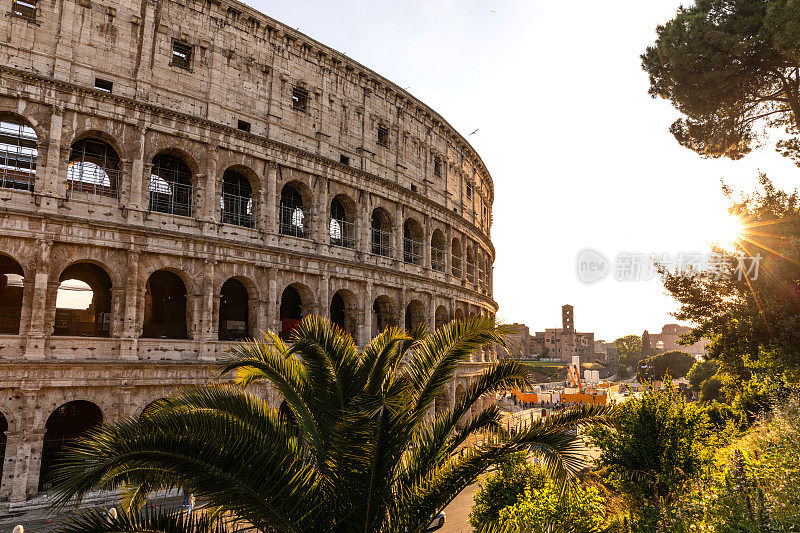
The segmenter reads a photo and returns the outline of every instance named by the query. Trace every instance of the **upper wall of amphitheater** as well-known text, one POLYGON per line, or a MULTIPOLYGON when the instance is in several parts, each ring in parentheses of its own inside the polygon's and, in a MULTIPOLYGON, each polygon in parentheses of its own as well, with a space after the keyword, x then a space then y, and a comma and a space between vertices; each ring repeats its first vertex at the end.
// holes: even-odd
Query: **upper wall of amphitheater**
POLYGON ((89 107, 98 115, 158 121, 161 128, 202 129, 208 123, 220 129, 220 136, 249 145, 285 146, 374 177, 433 202, 463 217, 488 238, 494 192, 491 177, 477 153, 442 117, 396 85, 344 55, 240 3, 227 0, 104 0, 37 0, 34 21, 11 13, 0 21, 6 40, 0 47, 0 66, 32 75, 28 83, 43 81, 40 96, 50 104, 71 108, 89 107), (113 83, 110 95, 94 88, 99 80, 113 83), (57 93, 65 100, 61 103, 52 101, 57 93), (179 54, 188 52, 186 62, 179 54), (308 95, 304 103, 296 99, 308 95))

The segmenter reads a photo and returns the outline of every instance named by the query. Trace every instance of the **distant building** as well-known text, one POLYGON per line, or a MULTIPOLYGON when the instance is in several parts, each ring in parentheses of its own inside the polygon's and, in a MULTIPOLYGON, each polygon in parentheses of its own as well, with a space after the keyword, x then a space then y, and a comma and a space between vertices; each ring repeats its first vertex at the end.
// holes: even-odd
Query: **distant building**
POLYGON ((614 342, 607 342, 604 340, 595 340, 594 344, 595 358, 600 360, 605 363, 616 363, 618 360, 618 355, 616 346, 614 342))
POLYGON ((507 326, 513 331, 505 337, 509 345, 508 350, 510 356, 519 359, 527 359, 539 354, 539 351, 533 351, 532 346, 532 342, 533 338, 530 334, 530 330, 527 325, 519 323, 514 323, 507 326))
POLYGON ((690 327, 673 324, 667 324, 663 326, 660 334, 650 334, 651 343, 652 347, 660 351, 680 351, 696 355, 703 355, 706 353, 705 346, 706 342, 702 340, 688 346, 679 344, 680 337, 690 331, 690 327))
POLYGON ((562 328, 548 328, 543 332, 536 332, 533 344, 541 347, 540 356, 569 362, 573 356, 579 356, 582 361, 594 361, 595 350, 594 333, 583 333, 575 331, 574 318, 574 307, 570 305, 563 305, 562 310, 562 328))

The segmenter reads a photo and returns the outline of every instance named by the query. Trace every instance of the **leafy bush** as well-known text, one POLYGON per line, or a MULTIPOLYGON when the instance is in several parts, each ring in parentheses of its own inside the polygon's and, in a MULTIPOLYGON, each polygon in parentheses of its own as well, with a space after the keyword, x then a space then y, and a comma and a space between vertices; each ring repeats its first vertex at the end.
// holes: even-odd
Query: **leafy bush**
POLYGON ((700 392, 703 382, 713 376, 719 371, 719 363, 710 359, 705 361, 697 361, 686 376, 690 383, 692 388, 696 392, 700 392))
POLYGON ((545 477, 542 470, 527 462, 526 455, 522 453, 504 461, 494 473, 488 475, 474 494, 474 505, 469 518, 470 523, 473 527, 478 528, 485 524, 497 521, 501 509, 516 504, 520 496, 524 494, 527 488, 541 486, 544 482, 545 477))
POLYGON ((605 508, 605 500, 594 486, 585 488, 578 485, 568 485, 562 494, 560 485, 548 479, 540 488, 527 487, 517 503, 501 510, 499 517, 499 524, 507 533, 531 533, 543 531, 573 531, 586 532, 599 531, 604 522, 605 508))
POLYGON ((705 402, 717 401, 724 398, 722 393, 723 383, 717 376, 713 376, 703 381, 701 388, 700 401, 705 402))
POLYGON ((655 355, 643 360, 639 363, 639 371, 636 378, 641 382, 647 382, 655 380, 661 381, 668 375, 674 378, 681 378, 686 376, 696 362, 696 358, 690 354, 678 351, 671 351, 655 355))
POLYGON ((641 399, 632 399, 618 407, 616 412, 617 428, 596 427, 587 431, 592 444, 600 449, 599 466, 607 468, 609 482, 622 494, 632 519, 640 525, 642 531, 655 530, 685 486, 698 474, 706 460, 710 424, 705 410, 697 404, 685 402, 681 395, 675 393, 671 380, 667 379, 664 390, 648 389, 641 399))

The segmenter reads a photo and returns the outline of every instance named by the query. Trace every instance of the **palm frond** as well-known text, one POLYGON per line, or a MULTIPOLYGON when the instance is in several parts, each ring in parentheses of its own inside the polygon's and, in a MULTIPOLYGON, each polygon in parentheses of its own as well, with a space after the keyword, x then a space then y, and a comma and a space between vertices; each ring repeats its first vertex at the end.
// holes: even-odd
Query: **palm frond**
POLYGON ((128 513, 118 508, 116 518, 112 518, 107 511, 95 508, 81 512, 71 519, 60 531, 64 533, 148 533, 156 531, 163 533, 227 533, 223 519, 210 517, 197 511, 191 514, 173 510, 155 509, 146 509, 141 512, 128 513))

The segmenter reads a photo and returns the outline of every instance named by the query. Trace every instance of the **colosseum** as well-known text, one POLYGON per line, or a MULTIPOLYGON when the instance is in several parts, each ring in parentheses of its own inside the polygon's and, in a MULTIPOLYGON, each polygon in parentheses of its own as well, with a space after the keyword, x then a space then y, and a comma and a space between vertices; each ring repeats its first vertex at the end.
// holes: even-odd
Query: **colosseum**
MULTIPOLYGON (((4 0, 0 96, 0 498, 0 512, 25 508, 51 487, 53 467, 64 443, 100 421, 138 414, 151 402, 179 388, 207 381, 218 374, 215 362, 232 341, 270 329, 286 336, 305 314, 327 315, 362 345, 389 324, 409 328, 423 321, 433 328, 453 318, 497 312, 492 295, 493 247, 490 238, 493 183, 477 152, 441 116, 395 84, 344 55, 234 0, 4 0)), ((441 401, 447 404, 495 355, 487 349, 462 366, 441 401)), ((280 401, 264 386, 268 401, 280 401)))

